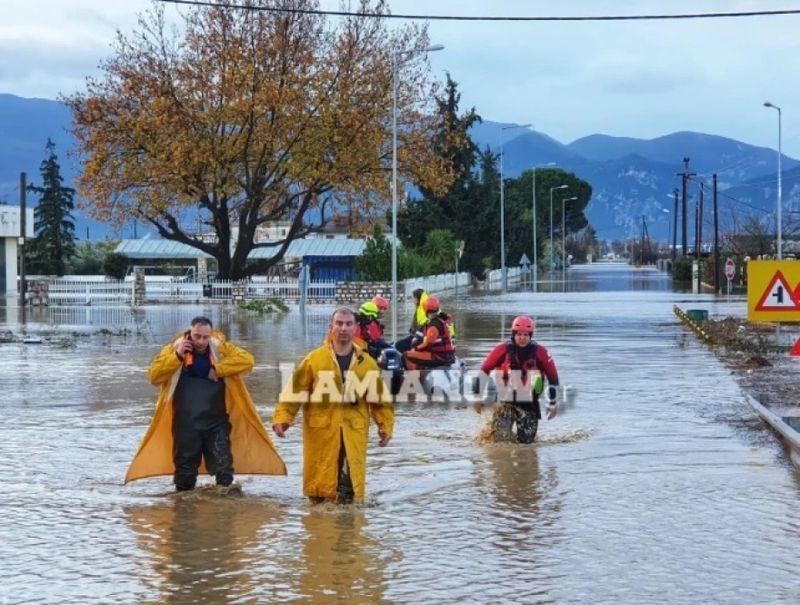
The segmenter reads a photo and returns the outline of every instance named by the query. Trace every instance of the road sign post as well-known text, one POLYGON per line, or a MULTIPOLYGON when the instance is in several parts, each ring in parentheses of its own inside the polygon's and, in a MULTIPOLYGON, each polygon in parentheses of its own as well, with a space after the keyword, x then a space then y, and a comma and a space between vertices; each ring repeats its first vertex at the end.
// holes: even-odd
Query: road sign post
POLYGON ((735 276, 736 267, 734 262, 732 258, 728 257, 725 264, 725 274, 727 281, 727 295, 730 296, 731 292, 732 282, 735 276))

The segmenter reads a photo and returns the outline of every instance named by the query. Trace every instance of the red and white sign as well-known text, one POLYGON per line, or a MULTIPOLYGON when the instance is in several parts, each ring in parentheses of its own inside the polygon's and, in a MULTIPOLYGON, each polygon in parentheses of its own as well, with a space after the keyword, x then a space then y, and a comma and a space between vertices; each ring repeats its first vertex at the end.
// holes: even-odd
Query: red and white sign
POLYGON ((727 258, 725 265, 725 274, 728 281, 734 280, 735 272, 735 266, 734 262, 731 258, 727 258))
POLYGON ((756 311, 796 311, 800 310, 800 306, 797 302, 793 293, 793 289, 789 286, 786 279, 779 269, 773 277, 760 299, 755 308, 756 311))

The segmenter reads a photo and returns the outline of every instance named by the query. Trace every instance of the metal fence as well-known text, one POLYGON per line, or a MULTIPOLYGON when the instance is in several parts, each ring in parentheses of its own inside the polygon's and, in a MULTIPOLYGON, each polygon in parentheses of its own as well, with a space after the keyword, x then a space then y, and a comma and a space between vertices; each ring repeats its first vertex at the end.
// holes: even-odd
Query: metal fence
MULTIPOLYGON (((276 277, 270 278, 261 276, 242 283, 226 280, 200 281, 162 276, 145 276, 144 303, 169 302, 199 302, 211 300, 232 300, 237 293, 248 299, 264 300, 274 298, 290 301, 299 301, 301 297, 301 286, 298 278, 276 277)), ((134 298, 134 282, 129 279, 118 281, 99 276, 69 276, 64 278, 34 277, 27 281, 47 281, 49 292, 49 304, 57 306, 72 305, 131 305, 134 298)), ((437 275, 405 280, 401 285, 408 299, 415 288, 438 292, 471 286, 469 273, 437 275)), ((308 282, 306 297, 308 301, 326 302, 336 299, 336 280, 308 282)), ((509 282, 519 281, 519 268, 511 268, 509 272, 509 282)), ((499 270, 490 275, 489 282, 493 285, 500 283, 499 270)))
MULTIPOLYGON (((49 291, 49 304, 54 305, 128 305, 133 302, 133 281, 121 281, 106 279, 100 276, 88 276, 80 280, 71 275, 68 279, 37 278, 37 281, 47 281, 49 291)), ((146 276, 144 302, 197 302, 205 300, 233 300, 235 282, 228 280, 216 280, 204 282, 182 279, 166 281, 159 275, 156 279, 146 276)), ((257 278, 243 283, 243 292, 245 299, 260 299, 279 298, 283 300, 300 301, 300 287, 297 279, 287 278, 257 278)), ((336 281, 317 281, 309 283, 307 290, 308 300, 333 300, 336 294, 336 281)))
POLYGON ((57 279, 48 281, 48 294, 50 303, 57 305, 87 305, 102 304, 106 305, 123 304, 130 304, 132 300, 132 285, 123 281, 111 280, 95 281, 70 279, 70 280, 57 279))

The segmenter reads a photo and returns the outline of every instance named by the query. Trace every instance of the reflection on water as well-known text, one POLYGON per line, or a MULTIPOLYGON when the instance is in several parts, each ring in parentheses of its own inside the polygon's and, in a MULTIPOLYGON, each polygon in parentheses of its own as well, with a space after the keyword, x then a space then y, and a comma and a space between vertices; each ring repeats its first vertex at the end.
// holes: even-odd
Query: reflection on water
POLYGON ((555 486, 555 469, 551 469, 551 474, 545 482, 540 473, 538 455, 536 446, 524 446, 513 444, 491 444, 483 446, 484 459, 488 464, 487 475, 488 483, 491 487, 491 495, 496 508, 504 509, 509 507, 536 515, 539 511, 539 504, 546 490, 555 486))
MULTIPOLYGON (((649 266, 637 268, 621 263, 597 263, 590 265, 577 265, 569 268, 565 275, 559 271, 552 275, 544 274, 537 283, 537 292, 551 292, 640 291, 672 291, 672 283, 669 274, 649 266)), ((532 290, 534 284, 524 284, 522 290, 532 290)))
MULTIPOLYGON (((333 512, 326 506, 312 508, 311 512, 302 517, 303 535, 303 556, 298 566, 293 570, 292 575, 297 578, 297 593, 303 602, 325 603, 333 600, 351 603, 385 603, 386 584, 385 571, 388 558, 397 553, 383 547, 378 539, 372 538, 367 531, 368 522, 365 511, 352 507, 346 507, 342 510, 333 512)), ((393 563, 399 563, 393 556, 393 563)))
MULTIPOLYGON (((575 404, 553 421, 541 421, 537 445, 478 445, 473 441, 487 418, 468 409, 417 406, 399 409, 395 437, 388 448, 369 447, 366 508, 311 508, 301 496, 301 443, 299 430, 277 444, 289 470, 289 477, 241 477, 244 498, 175 497, 167 477, 120 485, 151 415, 156 392, 146 381, 146 369, 155 352, 195 315, 206 314, 256 357, 256 367, 246 380, 262 417, 268 421, 280 386, 278 363, 296 361, 323 339, 331 307, 309 307, 308 313, 261 317, 229 307, 180 307, 39 309, 27 318, 29 331, 128 331, 122 335, 96 334, 77 338, 72 346, 1 344, 0 387, 4 428, 0 485, 0 558, 3 562, 0 602, 88 603, 93 602, 601 602, 605 603, 796 602, 800 475, 790 468, 780 448, 755 419, 727 370, 674 320, 672 304, 707 309, 713 314, 744 313, 744 299, 671 293, 662 274, 616 266, 569 269, 570 291, 488 293, 444 297, 444 305, 457 316, 459 355, 474 368, 495 344, 508 337, 507 324, 520 312, 536 317, 536 338, 554 354, 562 380, 577 392, 575 404)), ((18 309, 1 308, 3 329, 19 327, 18 309)))
POLYGON ((126 507, 124 514, 144 555, 140 563, 149 562, 154 573, 152 580, 145 574, 145 582, 155 594, 152 603, 213 603, 236 602, 249 595, 258 594, 262 564, 259 545, 279 533, 283 515, 281 511, 264 503, 244 498, 204 497, 198 494, 171 496, 166 504, 126 507))

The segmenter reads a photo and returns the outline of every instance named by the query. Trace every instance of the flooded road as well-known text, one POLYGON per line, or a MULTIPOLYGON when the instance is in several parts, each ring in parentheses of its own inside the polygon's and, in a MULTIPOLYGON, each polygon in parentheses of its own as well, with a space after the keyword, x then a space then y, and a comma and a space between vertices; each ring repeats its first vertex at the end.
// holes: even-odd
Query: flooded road
MULTIPOLYGON (((144 376, 153 354, 197 313, 209 313, 230 338, 256 354, 257 367, 247 381, 262 417, 269 422, 279 386, 278 363, 296 361, 323 338, 331 308, 311 307, 304 319, 295 311, 275 320, 229 309, 193 307, 151 307, 132 313, 126 309, 43 309, 28 317, 27 332, 109 329, 122 335, 101 334, 55 345, 0 344, 4 435, 0 471, 0 558, 4 574, 0 602, 268 603, 277 601, 424 602, 629 603, 796 603, 800 555, 800 476, 747 406, 730 373, 673 317, 672 305, 709 309, 712 315, 742 310, 742 301, 671 292, 664 274, 617 265, 573 268, 565 291, 443 297, 457 318, 460 356, 476 368, 519 312, 537 318, 536 340, 549 348, 575 401, 553 421, 541 423, 539 441, 532 446, 478 445, 474 440, 488 417, 468 409, 399 407, 394 439, 388 448, 369 447, 366 507, 310 507, 301 496, 300 434, 296 429, 277 445, 289 468, 289 477, 240 477, 246 497, 224 499, 202 491, 176 499, 167 477, 120 485, 150 418, 156 393, 144 376)), ((18 309, 0 309, 0 329, 20 330, 18 309)))

